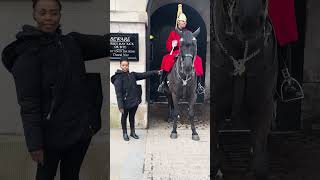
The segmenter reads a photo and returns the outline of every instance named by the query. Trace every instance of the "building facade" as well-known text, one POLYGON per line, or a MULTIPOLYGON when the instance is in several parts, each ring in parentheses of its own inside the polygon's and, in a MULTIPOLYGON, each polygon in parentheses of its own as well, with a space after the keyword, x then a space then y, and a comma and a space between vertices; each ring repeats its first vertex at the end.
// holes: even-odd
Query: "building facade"
MULTIPOLYGON (((166 54, 165 49, 165 41, 169 34, 170 30, 174 30, 177 8, 179 3, 183 3, 183 10, 186 14, 188 18, 188 23, 187 28, 192 31, 201 26, 201 35, 198 36, 198 53, 203 60, 203 65, 205 73, 204 82, 206 90, 206 94, 200 98, 199 102, 208 102, 210 97, 210 38, 210 0, 204 0, 195 1, 189 0, 180 1, 172 0, 139 0, 135 1, 129 0, 110 0, 110 33, 138 33, 139 55, 139 61, 134 61, 130 62, 130 71, 143 72, 151 70, 159 69, 163 55, 166 54), (152 37, 150 40, 150 34, 152 37)), ((157 94, 156 90, 159 83, 158 77, 154 77, 149 80, 140 81, 137 83, 142 85, 142 101, 137 112, 136 119, 136 127, 145 128, 148 126, 148 104, 154 102, 161 101, 161 97, 157 94)), ((111 127, 119 127, 121 115, 118 109, 114 86, 110 83, 110 114, 111 127)), ((110 61, 110 78, 119 67, 119 61, 110 61)))

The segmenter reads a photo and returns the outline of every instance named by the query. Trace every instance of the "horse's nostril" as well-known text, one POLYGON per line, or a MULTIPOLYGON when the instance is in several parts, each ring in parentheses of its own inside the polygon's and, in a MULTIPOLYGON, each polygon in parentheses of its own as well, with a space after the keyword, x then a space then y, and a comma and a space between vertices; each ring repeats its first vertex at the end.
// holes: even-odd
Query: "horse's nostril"
POLYGON ((190 73, 189 72, 193 69, 192 68, 188 66, 187 68, 186 66, 186 72, 190 73))

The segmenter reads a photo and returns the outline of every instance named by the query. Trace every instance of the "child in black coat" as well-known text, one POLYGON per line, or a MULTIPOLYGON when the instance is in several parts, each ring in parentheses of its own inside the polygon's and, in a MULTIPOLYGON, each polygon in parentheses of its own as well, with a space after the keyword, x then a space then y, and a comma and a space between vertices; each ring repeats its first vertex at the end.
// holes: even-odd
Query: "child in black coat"
POLYGON ((156 70, 142 73, 133 72, 129 72, 129 62, 127 57, 123 56, 120 60, 120 65, 121 71, 119 68, 111 78, 111 81, 114 85, 117 98, 118 108, 122 114, 121 118, 121 122, 123 133, 123 137, 125 141, 129 141, 129 138, 127 134, 126 120, 129 113, 129 120, 131 132, 130 131, 130 136, 136 139, 140 138, 135 134, 135 114, 137 110, 138 106, 141 102, 141 90, 135 81, 145 79, 153 75, 159 75, 160 71, 156 70))

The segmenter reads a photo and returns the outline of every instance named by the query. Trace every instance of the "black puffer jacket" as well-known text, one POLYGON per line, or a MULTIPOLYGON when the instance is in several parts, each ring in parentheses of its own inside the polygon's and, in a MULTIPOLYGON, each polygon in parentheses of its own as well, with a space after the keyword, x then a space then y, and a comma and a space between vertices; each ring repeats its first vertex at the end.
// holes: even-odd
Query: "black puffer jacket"
POLYGON ((29 151, 32 151, 44 148, 65 148, 83 138, 90 136, 90 129, 88 113, 88 100, 85 98, 87 90, 85 84, 85 65, 83 61, 96 59, 108 56, 108 41, 106 37, 95 35, 86 35, 74 32, 67 35, 62 35, 60 30, 54 33, 44 33, 31 26, 25 25, 22 31, 17 34, 17 40, 12 43, 5 48, 2 54, 2 60, 7 69, 13 74, 17 93, 27 146, 29 151))
POLYGON ((128 109, 136 106, 140 104, 138 93, 138 87, 136 81, 139 80, 145 79, 153 75, 157 75, 158 71, 157 70, 145 72, 144 73, 130 72, 124 72, 121 70, 117 70, 113 76, 111 77, 111 81, 114 85, 117 98, 117 101, 119 109, 121 108, 128 109))

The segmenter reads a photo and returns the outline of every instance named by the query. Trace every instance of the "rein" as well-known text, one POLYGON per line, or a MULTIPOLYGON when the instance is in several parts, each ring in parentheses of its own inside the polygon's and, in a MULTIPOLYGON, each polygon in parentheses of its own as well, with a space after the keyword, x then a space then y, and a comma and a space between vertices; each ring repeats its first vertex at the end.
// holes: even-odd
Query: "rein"
MULTIPOLYGON (((182 81, 182 85, 185 86, 186 86, 189 80, 191 80, 192 76, 190 76, 187 74, 185 79, 182 78, 180 74, 181 73, 183 73, 183 65, 181 65, 181 60, 182 58, 180 52, 179 54, 177 62, 178 61, 177 63, 179 63, 175 65, 175 69, 178 79, 182 81), (179 67, 180 65, 182 70, 179 71, 179 67)), ((194 56, 190 54, 187 54, 184 56, 189 57, 193 57, 195 60, 195 57, 194 56)), ((192 75, 194 74, 194 64, 193 66, 193 70, 192 75)))

